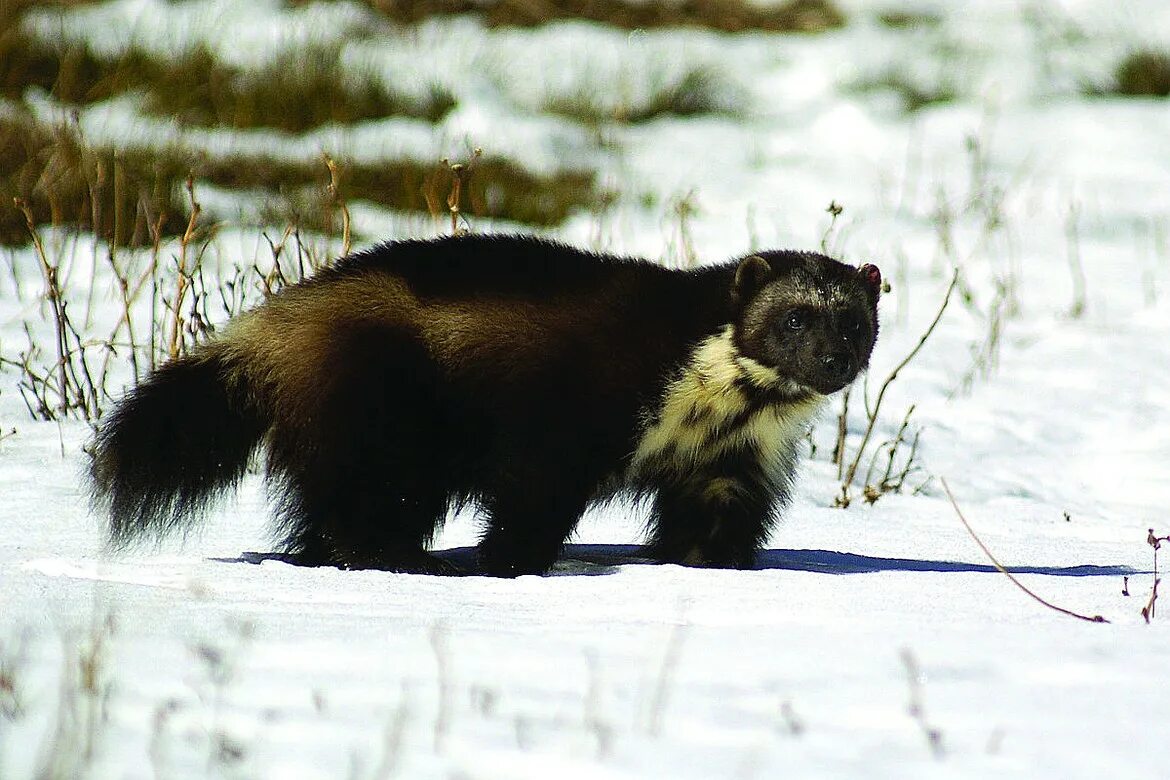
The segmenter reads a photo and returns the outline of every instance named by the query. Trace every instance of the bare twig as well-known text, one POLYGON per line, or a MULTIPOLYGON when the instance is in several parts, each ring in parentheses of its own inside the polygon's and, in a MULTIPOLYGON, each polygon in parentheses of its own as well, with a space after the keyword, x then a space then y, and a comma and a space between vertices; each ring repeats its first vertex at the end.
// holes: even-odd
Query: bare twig
POLYGON ((797 715, 790 701, 786 700, 781 703, 779 715, 784 729, 786 732, 795 737, 801 736, 806 730, 806 725, 797 715))
POLYGON ((351 236, 351 218, 347 205, 339 192, 340 174, 337 164, 328 154, 323 154, 324 160, 329 172, 330 180, 327 189, 332 206, 340 211, 342 218, 342 232, 343 236, 342 256, 348 256, 352 247, 351 236))
POLYGON ((1155 614, 1156 601, 1158 596, 1158 590, 1161 580, 1160 578, 1156 578, 1153 585, 1149 599, 1146 605, 1141 609, 1141 614, 1148 625, 1155 614))
POLYGON ((844 464, 846 439, 848 427, 847 423, 850 397, 854 385, 850 384, 845 389, 842 395, 841 409, 837 419, 837 434, 831 460, 837 465, 837 479, 841 480, 844 475, 845 463, 844 464))
POLYGON ((451 189, 447 197, 446 204, 450 215, 452 235, 463 235, 470 232, 468 227, 460 228, 458 223, 461 215, 461 204, 462 190, 469 180, 477 162, 482 155, 482 149, 477 147, 473 150, 471 158, 466 164, 458 163, 451 163, 446 157, 441 161, 448 169, 452 175, 451 189))
POLYGON ((836 227, 838 219, 844 211, 844 206, 838 203, 833 199, 825 210, 830 216, 830 222, 825 231, 820 242, 821 252, 826 255, 830 254, 830 241, 836 227))
POLYGON ((868 423, 860 445, 842 480, 841 493, 836 500, 837 505, 847 507, 851 501, 849 490, 873 433, 884 396, 889 387, 899 374, 919 353, 941 320, 959 280, 959 271, 955 270, 939 309, 934 318, 915 346, 903 360, 887 375, 880 388, 872 408, 868 413, 868 423))
POLYGON ((1144 621, 1148 624, 1155 615, 1158 590, 1161 579, 1159 575, 1158 552, 1163 542, 1170 542, 1170 535, 1164 536, 1158 536, 1152 528, 1148 530, 1147 542, 1153 549, 1153 567, 1154 581, 1149 599, 1141 611, 1144 621))
POLYGON ((917 406, 911 404, 894 439, 884 443, 874 452, 865 476, 864 492, 865 500, 871 504, 887 493, 900 492, 909 474, 915 470, 914 463, 921 431, 915 431, 911 443, 909 453, 899 473, 894 476, 894 465, 900 449, 906 442, 910 418, 917 406), (884 450, 887 456, 885 467, 879 479, 873 479, 877 469, 878 460, 884 450))
POLYGON ((407 688, 404 684, 401 699, 393 714, 386 724, 383 736, 383 751, 381 759, 371 776, 376 780, 381 780, 394 776, 400 764, 403 743, 410 715, 410 702, 407 688))
POLYGON ((79 332, 71 320, 58 265, 51 260, 39 234, 30 207, 23 199, 15 198, 14 203, 23 214, 41 269, 45 288, 44 297, 50 305, 53 320, 56 361, 44 374, 38 374, 32 363, 37 350, 27 323, 24 328, 31 348, 21 356, 21 362, 7 361, 20 366, 23 372, 21 391, 23 396, 26 388, 37 398, 37 408, 34 412, 25 394, 24 398, 34 416, 47 420, 57 420, 63 415, 78 413, 89 422, 100 416, 100 386, 104 384, 104 375, 101 383, 95 382, 87 361, 87 348, 103 344, 83 342, 79 332))
POLYGON ((66 394, 67 381, 66 354, 67 350, 65 316, 62 294, 58 278, 58 267, 51 262, 36 227, 34 218, 28 205, 23 199, 15 198, 14 203, 24 216, 45 281, 45 295, 53 311, 57 360, 56 369, 59 376, 58 385, 61 392, 62 411, 66 411, 68 404, 66 394))
POLYGON ((14 721, 23 717, 26 712, 26 706, 24 688, 26 684, 25 671, 30 657, 29 650, 31 635, 27 630, 13 637, 11 645, 6 646, 4 640, 0 638, 0 719, 14 721))
POLYGON ((159 283, 159 272, 163 238, 162 233, 164 215, 160 213, 155 221, 149 225, 152 242, 151 260, 147 271, 151 285, 150 315, 149 362, 150 369, 154 370, 158 364, 161 349, 162 325, 160 324, 158 308, 161 299, 159 283))
POLYGON ((583 704, 584 708, 583 719, 584 726, 595 738, 597 745, 597 759, 603 759, 611 753, 615 730, 601 712, 602 689, 600 663, 597 652, 591 648, 586 650, 585 656, 588 670, 588 684, 583 704))
POLYGON ((1080 207, 1075 201, 1070 204, 1068 216, 1066 223, 1066 234, 1068 250, 1068 258, 1073 287, 1073 300, 1067 315, 1076 320, 1082 317, 1086 309, 1086 279, 1080 252, 1080 238, 1079 227, 1080 207))
POLYGON ((699 261, 692 234, 691 221, 699 211, 696 191, 692 189, 684 193, 672 197, 669 203, 669 210, 673 220, 673 228, 670 243, 676 267, 686 269, 695 267, 699 261))
POLYGON ((657 737, 661 734, 666 706, 674 674, 678 665, 687 628, 687 624, 680 622, 672 625, 663 656, 659 673, 650 702, 648 726, 649 735, 657 737))
POLYGON ((443 623, 436 623, 430 632, 430 641, 437 668, 438 703, 433 732, 435 752, 442 753, 450 728, 453 695, 451 680, 450 655, 447 640, 447 629, 443 623))
POLYGON ((951 504, 960 520, 968 532, 996 569, 1006 576, 1017 587, 1039 603, 1055 611, 1083 621, 1098 623, 1107 623, 1111 622, 1099 615, 1087 616, 1052 604, 1036 594, 1024 585, 1001 564, 977 535, 961 511, 945 479, 941 477, 940 481, 951 504))
POLYGON ((912 651, 904 648, 901 653, 901 658, 906 671, 909 691, 908 713, 921 730, 935 758, 942 759, 945 755, 941 729, 931 725, 926 717, 922 681, 924 676, 912 651))
POLYGON ((191 206, 191 210, 187 226, 180 240, 180 251, 177 264, 176 287, 175 297, 171 305, 173 320, 169 339, 168 356, 173 360, 180 355, 182 348, 183 319, 182 314, 183 301, 193 275, 187 266, 187 262, 189 247, 194 238, 201 207, 195 196, 193 177, 188 176, 186 188, 191 206))
POLYGON ((987 378, 997 370, 1004 325, 1010 303, 1011 290, 1008 283, 1002 280, 996 280, 996 294, 990 305, 990 309, 987 315, 988 331, 983 343, 973 349, 973 361, 971 366, 955 388, 948 394, 948 398, 953 398, 962 393, 969 393, 978 377, 987 378))

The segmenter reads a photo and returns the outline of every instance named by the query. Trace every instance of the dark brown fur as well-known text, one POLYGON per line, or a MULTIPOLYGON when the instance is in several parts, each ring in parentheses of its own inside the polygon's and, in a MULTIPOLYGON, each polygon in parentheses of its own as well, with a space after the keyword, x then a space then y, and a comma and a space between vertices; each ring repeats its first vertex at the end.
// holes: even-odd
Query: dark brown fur
POLYGON ((109 513, 112 542, 184 528, 217 494, 238 482, 253 451, 262 444, 284 549, 302 563, 442 573, 450 568, 424 550, 452 504, 477 503, 487 520, 478 558, 485 573, 504 575, 546 571, 588 505, 623 489, 652 500, 651 551, 665 561, 747 567, 788 495, 797 439, 822 396, 840 388, 865 368, 876 336, 879 275, 873 265, 857 270, 818 255, 777 251, 687 273, 520 237, 469 237, 387 244, 350 257, 231 322, 224 335, 161 369, 129 393, 105 422, 95 441, 92 477, 95 495, 109 513))

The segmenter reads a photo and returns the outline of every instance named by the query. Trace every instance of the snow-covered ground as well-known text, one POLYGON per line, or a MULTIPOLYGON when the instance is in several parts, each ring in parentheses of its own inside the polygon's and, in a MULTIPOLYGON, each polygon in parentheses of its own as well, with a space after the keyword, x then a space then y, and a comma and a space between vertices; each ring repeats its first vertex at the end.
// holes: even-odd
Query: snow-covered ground
MULTIPOLYGON (((836 509, 835 405, 817 426, 795 501, 753 572, 707 571, 639 563, 640 510, 619 505, 588 515, 555 574, 509 581, 301 569, 241 552, 268 551, 263 490, 254 476, 195 538, 117 559, 101 554, 101 521, 88 512, 81 480, 87 425, 30 421, 11 366, 0 373, 0 435, 0 487, 0 777, 459 778, 1170 777, 1170 618, 1141 618, 1155 577, 1147 530, 1170 531, 1170 102, 1083 96, 1129 48, 1165 40, 1170 10, 1163 2, 905 3, 940 20, 915 31, 883 28, 876 15, 902 3, 852 0, 844 30, 808 38, 616 31, 569 23, 534 31, 486 31, 466 20, 431 24, 383 43, 364 36, 346 55, 452 89, 460 106, 437 127, 392 119, 293 140, 270 133, 196 133, 209 149, 268 148, 294 154, 443 156, 476 145, 539 169, 580 161, 621 195, 611 211, 578 214, 554 235, 577 243, 675 261, 688 240, 703 260, 723 260, 757 246, 826 247, 850 261, 877 262, 890 280, 868 395, 921 338, 956 267, 963 283, 932 337, 885 394, 874 441, 892 440, 910 404, 920 445, 906 491, 836 509), (667 69, 716 65, 739 93, 741 113, 590 128, 539 112, 552 94, 636 92, 667 69), (940 489, 944 477, 984 542, 1039 595, 1110 624, 1080 622, 1032 602, 984 559, 940 489), (892 71, 958 97, 907 115, 892 92, 863 87, 892 71), (681 222, 671 205, 686 195, 698 211, 681 222), (845 206, 831 225, 829 201, 845 206)), ((257 3, 125 1, 72 11, 53 29, 118 47, 134 36, 156 41, 206 39, 243 60, 310 35, 339 35, 367 21, 357 6, 257 3)), ((24 323, 43 346, 53 342, 34 252, 9 251, 0 267, 0 351, 9 359, 25 348, 24 323)), ((165 139, 176 128, 141 118, 124 99, 80 111, 87 137, 165 139)), ((94 265, 90 245, 47 236, 80 322, 94 265)), ((249 264, 269 251, 256 231, 224 229, 207 262, 249 264)), ((105 339, 121 311, 113 281, 99 262, 90 333, 105 339)), ((390 238, 430 226, 359 203, 353 213, 390 238)), ((460 557, 477 536, 473 517, 452 518, 437 545, 460 557)), ((859 386, 853 393, 849 446, 854 451, 865 428, 859 386)), ((29 98, 48 116, 61 109, 35 94, 29 98)))

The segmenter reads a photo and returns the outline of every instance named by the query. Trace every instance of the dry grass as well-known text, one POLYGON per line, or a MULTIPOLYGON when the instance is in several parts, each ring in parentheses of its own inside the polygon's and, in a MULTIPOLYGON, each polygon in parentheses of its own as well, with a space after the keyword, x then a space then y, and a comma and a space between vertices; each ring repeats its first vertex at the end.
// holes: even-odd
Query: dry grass
MULTIPOLYGON (((265 155, 234 155, 214 158, 185 147, 129 147, 120 150, 91 146, 73 125, 45 126, 27 115, 0 117, 0 243, 19 246, 29 241, 26 219, 12 199, 22 198, 37 225, 67 226, 95 232, 102 238, 120 246, 151 245, 156 231, 169 237, 185 232, 191 210, 183 189, 188 176, 223 188, 262 193, 269 201, 268 217, 278 224, 292 222, 306 229, 334 232, 340 229, 338 201, 366 200, 390 209, 446 214, 445 201, 453 183, 451 169, 438 161, 392 160, 361 164, 336 160, 336 183, 324 160, 291 160, 265 155)), ((486 157, 477 161, 474 174, 464 186, 464 213, 548 227, 564 220, 573 210, 590 208, 598 199, 592 172, 579 171, 539 176, 505 159, 486 157)))
POLYGON ((858 93, 881 92, 890 92, 898 97, 905 112, 913 113, 929 107, 954 102, 959 96, 958 87, 952 78, 940 74, 930 80, 909 74, 907 70, 897 67, 892 67, 872 77, 865 79, 853 85, 852 89, 858 93))
POLYGON ((242 71, 219 62, 205 49, 196 49, 184 55, 187 62, 181 61, 161 72, 162 78, 150 85, 146 105, 147 111, 162 116, 175 116, 182 123, 199 126, 225 126, 235 128, 271 127, 294 134, 329 123, 345 124, 391 116, 406 116, 437 122, 456 104, 449 91, 433 84, 422 99, 411 98, 390 89, 376 73, 342 65, 340 44, 321 44, 287 50, 256 71, 242 71))
POLYGON ((29 87, 41 87, 63 103, 84 105, 129 93, 140 93, 144 112, 173 119, 190 126, 221 126, 239 129, 268 127, 296 134, 329 123, 347 123, 402 115, 437 122, 456 104, 453 96, 445 89, 433 85, 422 98, 410 97, 390 87, 374 70, 343 65, 341 43, 324 43, 286 49, 261 68, 246 71, 222 61, 202 44, 167 57, 133 47, 115 57, 102 57, 86 44, 47 41, 29 33, 20 26, 18 16, 0 14, 0 94, 18 101, 29 87))
POLYGON ((1164 97, 1170 96, 1170 51, 1136 50, 1126 56, 1117 67, 1115 91, 1119 94, 1130 96, 1164 97))
POLYGON ((1005 567, 998 560, 975 532, 960 508, 951 491, 945 478, 940 481, 944 491, 959 520, 987 558, 1000 573, 1004 575, 1019 589, 1039 604, 1055 612, 1083 621, 1097 623, 1108 623, 1111 622, 1100 615, 1086 615, 1056 605, 1046 600, 1027 587, 1021 582, 1005 567))
MULTIPOLYGON (((535 225, 554 225, 564 220, 574 209, 591 207, 597 199, 592 172, 566 171, 552 176, 536 175, 507 160, 487 156, 476 161, 474 175, 463 185, 465 212, 474 216, 497 218, 535 225)), ((392 160, 371 164, 357 164, 338 159, 337 194, 344 201, 367 200, 390 209, 447 214, 446 200, 456 174, 439 160, 429 164, 411 160, 392 160)), ((329 173, 323 162, 279 160, 275 158, 238 156, 204 161, 196 169, 197 176, 222 187, 248 189, 270 189, 273 181, 283 182, 283 189, 306 209, 306 218, 327 213, 329 173)))
POLYGON ((661 83, 655 84, 646 98, 637 101, 627 100, 614 101, 611 96, 583 90, 569 95, 550 97, 542 107, 544 112, 561 115, 591 125, 612 122, 635 124, 666 116, 685 117, 703 115, 741 116, 745 110, 747 99, 743 89, 718 70, 709 66, 696 66, 679 73, 660 73, 661 83))
POLYGON ((940 26, 942 22, 942 16, 932 11, 917 9, 913 10, 889 8, 878 12, 877 17, 878 22, 885 28, 897 30, 910 30, 934 28, 940 26))
MULTIPOLYGON (((758 5, 748 0, 686 0, 664 3, 629 0, 420 0, 415 2, 394 0, 364 0, 371 6, 390 20, 400 24, 415 24, 433 17, 462 14, 479 16, 488 27, 510 26, 531 27, 562 20, 574 19, 590 21, 628 29, 649 29, 671 27, 699 27, 731 32, 751 30, 813 33, 841 27, 845 21, 843 13, 829 0, 793 0, 773 6, 758 5)), ((289 0, 300 5, 307 0, 289 0)))
MULTIPOLYGON (((847 459, 846 444, 849 392, 842 397, 842 409, 838 419, 838 436, 833 458, 838 468, 838 476, 841 480, 841 488, 834 505, 846 508, 851 505, 854 479, 868 451, 886 392, 899 375, 916 357, 929 339, 944 315, 959 281, 959 273, 956 269, 935 316, 913 349, 890 372, 883 381, 873 402, 869 400, 867 384, 863 386, 863 398, 867 421, 863 437, 851 461, 847 459)), ((866 476, 867 482, 862 493, 867 501, 872 504, 886 492, 901 492, 908 475, 913 468, 917 445, 917 437, 912 441, 904 468, 897 478, 890 479, 894 472, 894 460, 899 447, 906 442, 906 434, 913 407, 910 407, 894 439, 878 447, 870 456, 871 466, 866 476), (874 465, 883 448, 888 448, 888 464, 881 479, 875 484, 869 481, 876 472, 874 465)))
POLYGON ((151 230, 157 227, 169 235, 183 230, 188 214, 180 196, 179 184, 188 174, 181 155, 165 150, 132 150, 120 152, 88 146, 74 127, 67 125, 45 126, 26 116, 0 117, 0 243, 14 245, 28 244, 29 236, 25 216, 14 204, 14 198, 23 199, 36 225, 74 226, 91 231, 118 245, 145 245, 151 242, 151 230))

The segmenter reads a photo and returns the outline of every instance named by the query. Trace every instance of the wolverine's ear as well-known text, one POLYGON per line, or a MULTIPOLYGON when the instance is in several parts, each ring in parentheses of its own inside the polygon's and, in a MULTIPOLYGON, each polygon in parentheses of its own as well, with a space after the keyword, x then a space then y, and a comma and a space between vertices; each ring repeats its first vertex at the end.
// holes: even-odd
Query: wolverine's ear
POLYGON ((860 268, 858 272, 871 298, 876 301, 883 290, 883 282, 881 273, 877 266, 870 264, 865 264, 860 268))
POLYGON ((732 288, 732 298, 737 303, 744 303, 763 287, 773 274, 772 268, 764 258, 758 255, 753 255, 745 258, 740 262, 737 268, 732 288))

